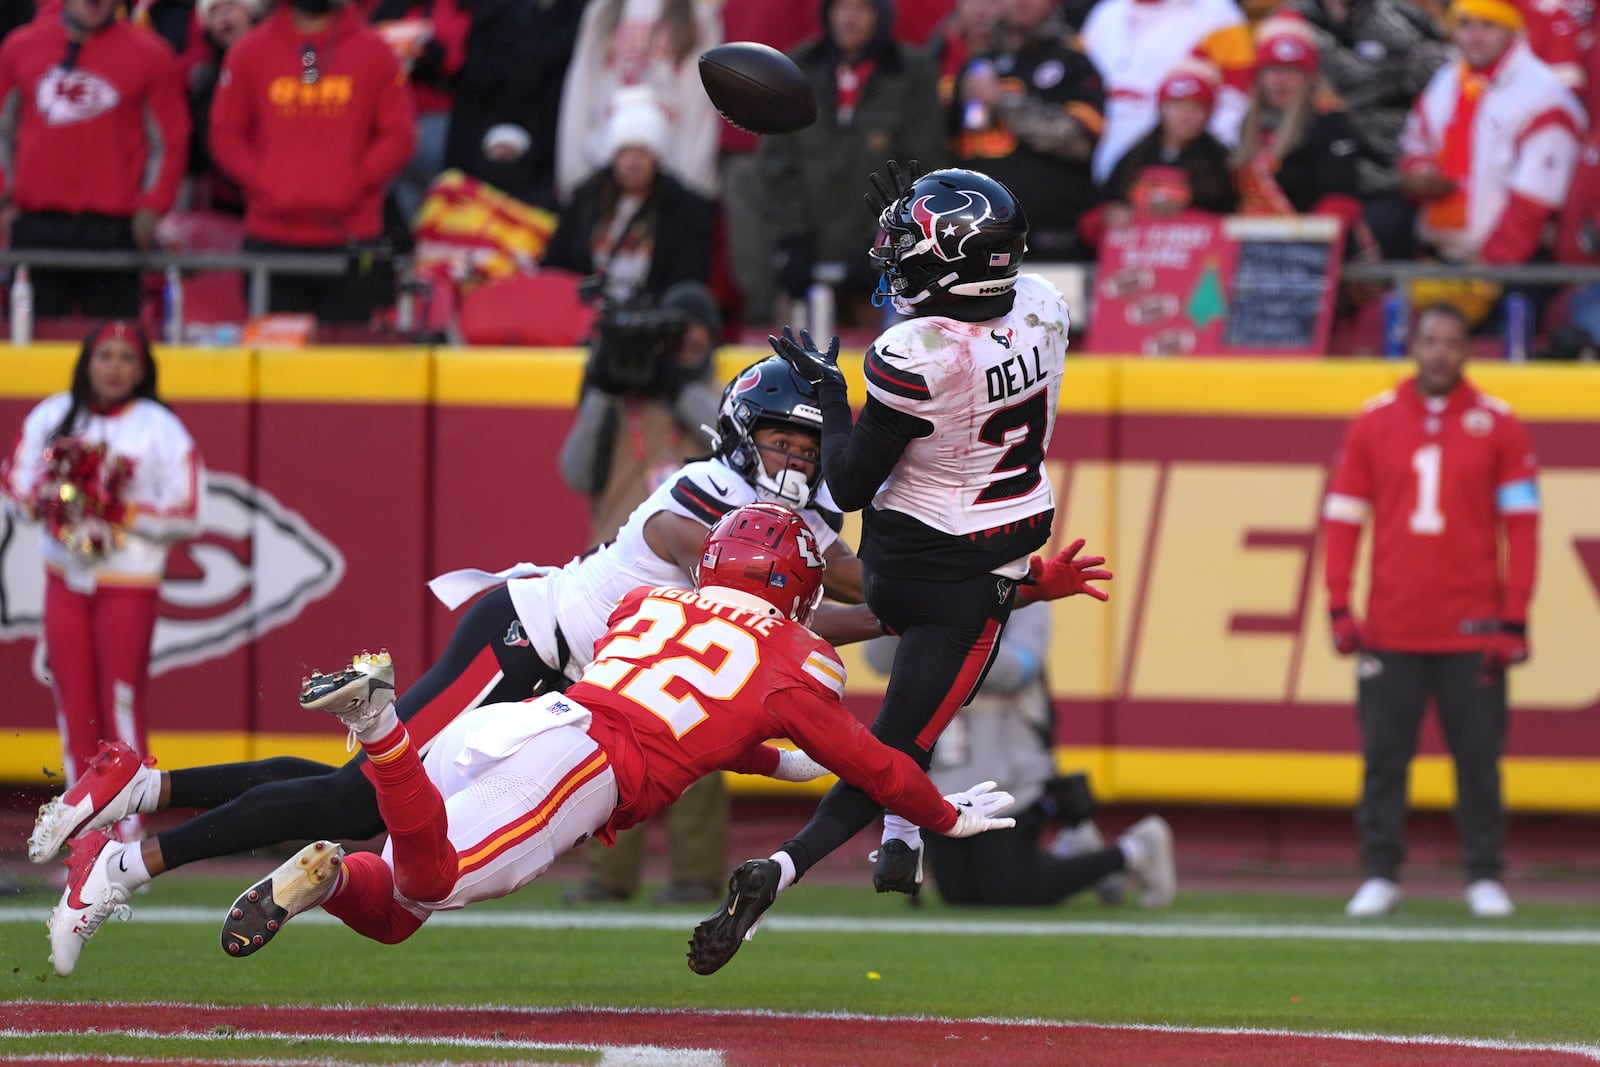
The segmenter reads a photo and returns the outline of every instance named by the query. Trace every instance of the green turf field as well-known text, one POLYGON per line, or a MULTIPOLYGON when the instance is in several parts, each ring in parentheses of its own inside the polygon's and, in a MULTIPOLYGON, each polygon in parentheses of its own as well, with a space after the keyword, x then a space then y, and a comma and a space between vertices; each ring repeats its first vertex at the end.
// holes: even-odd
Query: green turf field
MULTIPOLYGON (((1490 924, 1468 918, 1458 901, 1409 901, 1400 916, 1356 924, 1341 915, 1342 898, 1184 893, 1168 913, 1103 908, 1089 898, 1062 908, 980 911, 946 908, 933 899, 918 909, 863 888, 803 885, 785 896, 757 937, 717 976, 697 977, 684 964, 685 942, 702 909, 664 909, 641 903, 571 910, 558 903, 562 884, 536 885, 515 898, 440 917, 402 946, 369 943, 316 911, 296 921, 257 955, 240 961, 226 956, 217 943, 221 913, 243 885, 184 875, 166 879, 133 900, 133 922, 109 922, 86 948, 75 976, 61 980, 50 973, 42 921, 55 896, 46 890, 0 899, 0 1000, 153 1000, 219 1004, 346 1003, 739 1008, 1276 1028, 1600 1044, 1600 907, 1523 904, 1514 919, 1490 924)), ((0 1055, 26 1050, 8 1039, 0 1055)))

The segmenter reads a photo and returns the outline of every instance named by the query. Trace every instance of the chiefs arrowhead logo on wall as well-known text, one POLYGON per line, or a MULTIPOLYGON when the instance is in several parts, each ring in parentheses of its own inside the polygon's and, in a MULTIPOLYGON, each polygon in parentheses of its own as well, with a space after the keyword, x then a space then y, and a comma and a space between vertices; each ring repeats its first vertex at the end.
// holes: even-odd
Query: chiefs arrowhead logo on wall
MULTIPOLYGON (((170 552, 152 648, 152 675, 215 659, 292 621, 311 603, 333 592, 345 573, 345 561, 338 549, 296 512, 282 505, 272 494, 235 475, 209 471, 207 493, 201 509, 202 533, 170 552)), ((0 640, 32 638, 41 631, 44 582, 39 526, 19 523, 8 513, 0 521, 0 640)))

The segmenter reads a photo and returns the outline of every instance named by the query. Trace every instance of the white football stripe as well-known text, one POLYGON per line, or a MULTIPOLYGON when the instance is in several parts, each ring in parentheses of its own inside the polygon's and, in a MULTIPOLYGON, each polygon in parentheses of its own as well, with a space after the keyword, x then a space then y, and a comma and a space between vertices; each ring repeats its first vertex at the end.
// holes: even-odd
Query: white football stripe
MULTIPOLYGON (((1017 920, 859 918, 773 914, 765 917, 761 929, 809 933, 904 934, 975 936, 1094 937, 1117 936, 1162 939, 1297 940, 1360 942, 1478 943, 1600 946, 1600 930, 1573 928, 1523 928, 1358 924, 1339 917, 1328 924, 1260 924, 1244 916, 1180 921, 1137 918, 1122 921, 1088 920, 1033 921, 1017 920)), ((684 914, 580 914, 568 911, 518 912, 489 910, 436 913, 429 919, 429 927, 522 930, 588 929, 607 930, 681 930, 693 925, 684 914)), ((134 921, 141 923, 216 925, 222 913, 218 908, 135 906, 134 921)), ((36 906, 0 905, 0 923, 40 923, 48 910, 36 906)), ((338 920, 318 910, 295 917, 295 925, 339 925, 338 920)))

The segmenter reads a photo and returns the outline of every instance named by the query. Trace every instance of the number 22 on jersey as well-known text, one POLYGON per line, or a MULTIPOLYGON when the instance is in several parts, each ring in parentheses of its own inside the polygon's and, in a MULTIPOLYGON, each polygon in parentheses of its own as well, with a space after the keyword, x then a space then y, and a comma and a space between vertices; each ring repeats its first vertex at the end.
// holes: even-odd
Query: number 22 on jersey
POLYGON ((717 702, 733 699, 755 673, 761 658, 756 636, 732 622, 714 617, 691 623, 682 604, 650 597, 641 601, 636 613, 614 626, 611 637, 597 648, 595 661, 584 673, 583 682, 613 691, 663 720, 679 739, 709 715, 698 697, 717 702), (689 687, 682 697, 667 693, 667 684, 676 678, 689 687), (670 641, 687 653, 659 658, 670 641))

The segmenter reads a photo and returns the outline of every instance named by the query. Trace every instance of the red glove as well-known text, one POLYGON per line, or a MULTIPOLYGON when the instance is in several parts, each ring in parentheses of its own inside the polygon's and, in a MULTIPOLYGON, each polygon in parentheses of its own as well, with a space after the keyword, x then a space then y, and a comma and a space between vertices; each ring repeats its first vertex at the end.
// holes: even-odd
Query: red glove
POLYGON ((1525 623, 1502 619, 1499 629, 1489 635, 1483 654, 1483 665, 1485 674, 1502 672, 1510 666, 1525 662, 1531 657, 1525 623))
POLYGON ((1103 602, 1109 599, 1109 593, 1089 584, 1090 581, 1107 581, 1113 578, 1112 572, 1098 568, 1107 561, 1104 556, 1091 556, 1080 559, 1074 558, 1086 543, 1081 537, 1047 561, 1036 555, 1029 559, 1029 576, 1018 586, 1017 607, 1037 602, 1057 599, 1085 592, 1103 602))
POLYGON ((1346 607, 1330 610, 1331 642, 1336 652, 1342 656, 1349 655, 1364 648, 1364 643, 1359 626, 1346 607))

